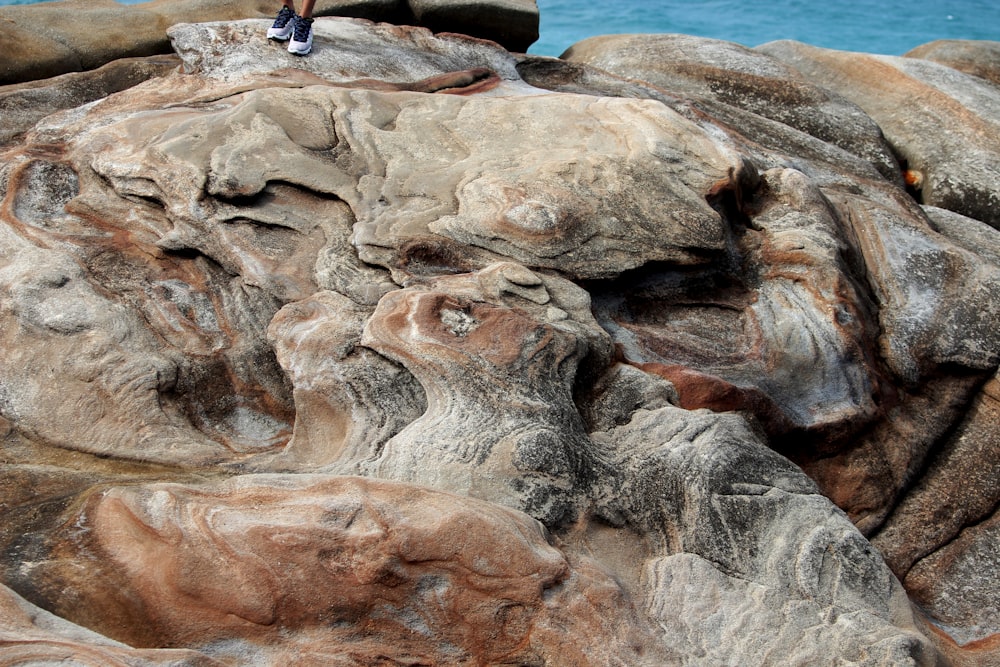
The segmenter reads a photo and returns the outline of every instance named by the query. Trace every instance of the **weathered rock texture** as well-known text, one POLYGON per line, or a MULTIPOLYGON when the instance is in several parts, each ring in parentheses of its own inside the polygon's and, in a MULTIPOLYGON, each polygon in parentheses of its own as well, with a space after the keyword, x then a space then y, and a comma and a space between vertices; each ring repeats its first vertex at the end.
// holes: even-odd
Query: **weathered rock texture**
MULTIPOLYGON (((250 18, 273 18, 280 6, 279 0, 152 0, 136 5, 123 5, 111 0, 61 0, 38 5, 0 7, 0 85, 28 81, 97 68, 116 59, 170 53, 171 47, 166 30, 174 24, 213 21, 237 21, 250 18)), ((525 51, 538 37, 539 15, 535 0, 316 0, 313 16, 343 16, 427 27, 436 32, 457 32, 495 41, 514 51, 525 51)))
MULTIPOLYGON (((494 42, 357 19, 319 18, 313 55, 299 60, 265 39, 266 19, 175 25, 168 30, 180 62, 90 101, 61 95, 43 119, 20 117, 0 156, 0 607, 0 664, 247 665, 954 665, 1000 663, 1000 555, 997 550, 1000 461, 1000 246, 990 209, 967 204, 997 196, 996 182, 970 171, 964 197, 930 196, 961 155, 925 152, 857 93, 871 78, 829 64, 866 57, 772 45, 786 65, 761 51, 683 36, 615 37, 577 44, 563 60, 513 55, 494 42), (925 177, 917 201, 913 173, 925 177)), ((976 133, 993 120, 996 86, 978 77, 974 89, 936 88, 968 157, 990 153, 976 133)), ((900 70, 943 73, 941 64, 887 62, 900 70)), ((8 89, 8 99, 62 83, 8 89)), ((428 17, 451 4, 421 3, 428 17)))
POLYGON ((95 70, 69 73, 47 79, 0 87, 0 111, 4 122, 0 128, 0 146, 19 138, 42 118, 62 109, 74 108, 124 90, 150 78, 166 74, 179 65, 178 57, 172 54, 139 58, 126 58, 115 60, 95 70))
POLYGON ((1000 86, 1000 43, 991 41, 953 40, 938 40, 920 46, 905 54, 906 57, 934 61, 965 73, 980 77, 1000 86))
POLYGON ((83 569, 87 574, 75 583, 72 604, 62 595, 47 602, 62 614, 137 646, 221 645, 209 651, 220 661, 244 664, 281 662, 298 653, 315 665, 330 660, 362 665, 388 661, 400 664, 591 664, 612 655, 623 664, 654 663, 665 657, 618 583, 592 560, 565 555, 551 540, 542 525, 521 513, 491 504, 407 485, 352 477, 249 475, 211 485, 155 484, 98 491, 86 499, 74 522, 90 537, 58 548, 59 555, 34 572, 34 576, 64 585, 83 569))
POLYGON ((877 122, 910 172, 909 180, 923 203, 956 211, 1000 228, 1000 198, 995 187, 1000 171, 1000 92, 996 83, 929 60, 840 52, 812 47, 792 42, 775 42, 758 48, 801 71, 811 80, 820 82, 857 104, 877 122))
POLYGON ((762 116, 841 148, 869 162, 891 181, 898 175, 898 165, 876 122, 854 104, 828 89, 810 82, 794 68, 770 57, 733 43, 689 36, 665 34, 661 35, 612 35, 590 38, 571 47, 562 57, 572 62, 583 63, 628 78, 637 79, 699 102, 721 120, 739 125, 740 110, 762 116))

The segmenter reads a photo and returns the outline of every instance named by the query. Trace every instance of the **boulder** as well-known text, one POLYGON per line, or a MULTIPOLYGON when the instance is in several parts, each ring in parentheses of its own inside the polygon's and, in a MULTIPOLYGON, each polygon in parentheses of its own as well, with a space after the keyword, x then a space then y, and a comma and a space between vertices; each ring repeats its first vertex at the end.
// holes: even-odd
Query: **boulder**
MULTIPOLYGON (((124 6, 112 0, 61 0, 34 5, 0 7, 0 48, 5 56, 0 68, 0 84, 16 83, 51 77, 70 72, 93 69, 117 59, 169 53, 171 48, 166 30, 174 24, 219 21, 236 21, 249 18, 273 18, 280 4, 275 0, 157 0, 124 6)), ((534 0, 496 0, 443 2, 439 0, 317 0, 313 16, 342 16, 429 27, 438 32, 458 32, 496 41, 513 50, 524 51, 538 38, 538 10, 534 0)))
MULTIPOLYGON (((609 309, 618 343, 631 359, 670 377, 688 407, 741 407, 753 410, 773 434, 796 428, 833 428, 843 434, 875 415, 863 394, 880 403, 883 385, 881 357, 892 373, 912 384, 952 360, 982 372, 995 365, 997 303, 983 291, 975 300, 977 311, 935 306, 953 301, 940 290, 970 293, 963 285, 995 284, 995 268, 938 234, 932 222, 895 181, 886 181, 870 164, 864 168, 842 150, 814 139, 803 141, 801 132, 776 130, 785 126, 746 112, 744 118, 755 117, 753 139, 728 129, 732 113, 721 110, 728 123, 707 120, 721 105, 701 98, 694 101, 578 63, 564 64, 547 59, 521 60, 519 69, 531 83, 563 92, 651 99, 664 103, 716 136, 724 131, 728 147, 744 156, 745 166, 729 188, 720 190, 712 204, 732 223, 745 219, 751 230, 736 234, 727 260, 711 264, 701 276, 681 278, 669 271, 648 270, 629 275, 610 289, 609 301, 595 300, 597 313, 609 309), (807 344, 798 351, 790 332, 769 344, 758 332, 771 328, 758 323, 760 317, 772 317, 774 323, 788 320, 790 312, 805 314, 804 302, 784 292, 784 286, 798 289, 799 281, 784 282, 802 261, 809 266, 813 281, 823 273, 818 266, 831 266, 830 294, 838 304, 854 303, 852 315, 838 317, 823 325, 846 345, 829 364, 812 360, 794 376, 828 367, 849 371, 835 385, 820 383, 826 391, 854 393, 853 407, 823 426, 822 410, 798 388, 777 401, 781 381, 770 375, 770 354, 807 358, 804 350, 826 348, 807 344), (645 313, 662 309, 661 296, 665 291, 684 301, 686 317, 664 318, 645 313), (843 338, 872 339, 871 330, 880 329, 878 354, 843 338), (956 267, 947 280, 932 267, 947 264, 956 267), (924 272, 929 280, 918 292, 911 290, 924 272), (807 200, 809 214, 788 210, 807 200), (941 317, 950 321, 945 338, 930 332, 943 332, 941 317), (810 404, 792 415, 797 397, 810 404), (837 222, 803 221, 817 214, 837 222), (864 273, 878 272, 881 277, 870 283, 864 273), (845 237, 839 229, 846 223, 853 231, 845 237), (788 260, 790 273, 775 268, 788 260), (806 254, 785 254, 793 246, 806 254), (916 270, 926 259, 927 271, 916 270), (774 216, 784 222, 764 223, 774 216), (801 243, 789 240, 801 233, 801 243), (913 353, 918 345, 928 353, 913 353)), ((829 317, 830 306, 818 307, 813 325, 793 327, 802 334, 829 317)), ((827 393, 821 402, 835 412, 843 407, 827 393)), ((810 285, 809 300, 824 293, 810 285)))
POLYGON ((758 50, 798 69, 814 84, 831 90, 854 102, 875 120, 908 170, 908 181, 923 204, 944 208, 1000 228, 1000 205, 995 188, 1000 160, 1000 89, 989 81, 928 60, 834 51, 783 40, 760 46, 758 50))
POLYGON ((968 74, 982 78, 1000 86, 1000 42, 993 41, 955 40, 936 40, 917 47, 904 54, 904 57, 915 58, 936 62, 968 74))
POLYGON ((314 22, 314 50, 308 58, 294 57, 278 44, 265 38, 267 21, 253 20, 223 23, 181 24, 169 29, 169 35, 186 72, 199 75, 207 82, 227 81, 242 84, 252 75, 261 75, 269 82, 264 87, 299 87, 323 83, 352 84, 347 87, 389 91, 434 92, 448 90, 459 95, 469 87, 524 86, 516 71, 514 57, 498 45, 488 42, 475 42, 457 35, 434 36, 425 29, 356 20, 330 18, 314 22))
MULTIPOLYGON (((707 99, 718 104, 711 111, 717 115, 719 107, 730 106, 784 124, 841 148, 869 162, 888 178, 899 178, 898 165, 878 126, 865 112, 843 97, 808 81, 792 67, 765 54, 731 42, 683 35, 666 34, 662 35, 608 35, 589 38, 570 46, 561 58, 570 62, 587 64, 627 78, 638 79, 663 89, 672 94, 695 100, 707 99)), ((732 119, 736 128, 749 135, 749 130, 735 114, 732 119)))
POLYGON ((74 108, 126 89, 153 77, 165 74, 180 64, 179 58, 174 54, 141 58, 128 58, 113 61, 94 70, 70 73, 27 83, 0 86, 0 109, 5 121, 0 129, 0 146, 17 138, 43 118, 61 109, 74 108))
POLYGON ((415 25, 427 27, 436 32, 457 32, 496 41, 512 51, 523 52, 538 39, 539 11, 535 0, 407 0, 407 4, 415 20, 415 25))
POLYGON ((564 665, 603 664, 618 661, 639 665, 659 665, 670 654, 657 644, 646 620, 630 606, 622 587, 592 560, 566 554, 536 520, 499 506, 413 486, 354 477, 242 476, 211 484, 149 484, 106 488, 87 495, 75 519, 88 537, 82 541, 51 535, 52 558, 32 574, 38 580, 72 587, 72 599, 62 596, 47 602, 63 616, 83 622, 128 645, 200 647, 221 664, 287 664, 290 660, 355 665, 389 660, 461 665, 514 663, 564 665), (103 575, 78 578, 73 571, 99 564, 103 575))

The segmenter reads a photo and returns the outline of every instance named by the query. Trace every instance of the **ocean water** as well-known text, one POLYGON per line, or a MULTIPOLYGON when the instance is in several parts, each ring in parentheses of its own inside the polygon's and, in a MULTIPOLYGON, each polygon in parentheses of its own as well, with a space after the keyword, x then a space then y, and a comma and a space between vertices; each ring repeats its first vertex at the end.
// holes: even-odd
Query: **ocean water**
POLYGON ((650 0, 613 0, 602 2, 575 0, 537 0, 540 12, 540 39, 528 50, 532 54, 557 56, 574 43, 590 36, 617 33, 679 33, 732 41, 751 47, 779 39, 790 39, 828 48, 899 56, 918 45, 939 39, 967 39, 1000 41, 1000 0, 776 0, 757 2, 742 0, 708 0, 697 2, 650 0))
MULTIPOLYGON (((939 39, 964 39, 1000 41, 1000 0, 774 0, 751 3, 744 0, 708 0, 697 2, 660 0, 537 0, 540 13, 540 38, 528 51, 533 54, 557 56, 574 43, 591 36, 616 33, 680 33, 725 40, 752 46, 779 39, 791 39, 822 47, 899 56, 920 44, 939 39)), ((50 0, 0 0, 0 5, 32 4, 50 0)), ((144 0, 117 0, 123 4, 138 4, 144 0)))

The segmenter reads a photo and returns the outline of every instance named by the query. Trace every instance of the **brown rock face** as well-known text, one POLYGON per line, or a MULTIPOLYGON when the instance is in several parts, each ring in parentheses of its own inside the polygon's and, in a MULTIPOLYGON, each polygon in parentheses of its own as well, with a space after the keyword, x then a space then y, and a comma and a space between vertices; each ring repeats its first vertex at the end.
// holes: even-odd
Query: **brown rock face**
POLYGON ((587 664, 613 646, 610 654, 640 660, 636 648, 649 641, 637 616, 601 616, 599 609, 621 609, 628 604, 619 585, 590 561, 570 562, 561 550, 549 543, 544 527, 523 515, 493 505, 405 485, 356 478, 307 476, 288 478, 249 476, 206 487, 168 484, 110 488, 88 498, 75 522, 91 537, 76 548, 59 547, 48 576, 70 579, 79 563, 102 563, 103 574, 75 582, 75 604, 52 603, 66 617, 83 621, 111 636, 137 646, 203 646, 226 641, 219 655, 242 664, 291 650, 313 665, 338 654, 350 655, 349 665, 379 661, 462 664, 507 663, 587 664))
MULTIPOLYGON (((315 53, 296 60, 265 38, 267 19, 174 25, 168 30, 179 61, 89 100, 68 94, 78 76, 9 90, 5 101, 47 89, 55 100, 45 117, 17 116, 0 160, 0 664, 245 665, 888 665, 995 664, 999 634, 997 537, 1000 332, 1000 234, 974 202, 998 196, 977 132, 992 120, 990 82, 964 91, 937 84, 932 97, 955 121, 946 160, 900 134, 861 91, 872 81, 851 55, 807 52, 792 70, 786 44, 759 51, 682 36, 604 38, 575 46, 566 60, 515 56, 493 42, 406 26, 324 16, 315 20, 315 53), (943 197, 934 173, 964 167, 975 196, 943 197), (924 158, 924 206, 893 160, 924 158)), ((874 59, 897 74, 944 66, 874 59)), ((453 5, 419 3, 428 18, 453 5)))
POLYGON ((194 651, 182 649, 154 650, 135 649, 73 624, 32 605, 4 585, 0 590, 0 662, 3 666, 71 664, 89 667, 129 667, 135 665, 159 665, 201 667, 218 667, 222 664, 194 651))
POLYGON ((989 41, 951 40, 937 40, 913 49, 903 56, 933 61, 971 75, 984 79, 1000 86, 1000 43, 989 41))

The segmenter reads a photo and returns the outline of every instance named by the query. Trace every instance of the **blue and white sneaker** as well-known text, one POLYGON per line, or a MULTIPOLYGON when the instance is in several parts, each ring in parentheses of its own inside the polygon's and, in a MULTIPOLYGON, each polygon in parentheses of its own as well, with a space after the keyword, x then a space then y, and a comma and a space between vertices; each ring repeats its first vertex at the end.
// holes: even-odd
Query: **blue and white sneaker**
POLYGON ((273 24, 267 31, 267 38, 278 41, 286 41, 292 36, 293 28, 293 19, 297 16, 291 8, 283 4, 277 15, 273 24))
POLYGON ((292 21, 293 27, 292 36, 287 49, 289 53, 302 56, 309 54, 312 50, 313 38, 313 33, 312 29, 313 19, 295 16, 292 21))

